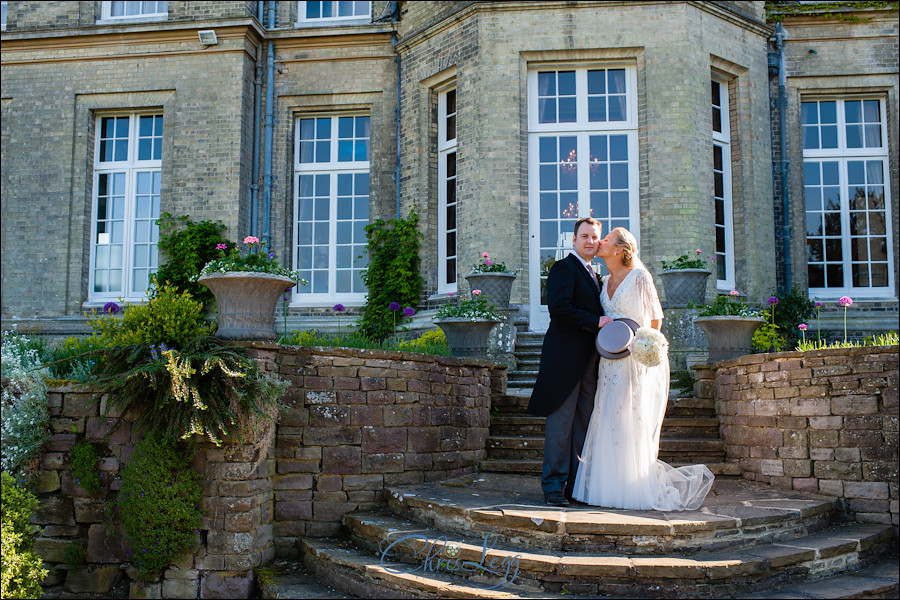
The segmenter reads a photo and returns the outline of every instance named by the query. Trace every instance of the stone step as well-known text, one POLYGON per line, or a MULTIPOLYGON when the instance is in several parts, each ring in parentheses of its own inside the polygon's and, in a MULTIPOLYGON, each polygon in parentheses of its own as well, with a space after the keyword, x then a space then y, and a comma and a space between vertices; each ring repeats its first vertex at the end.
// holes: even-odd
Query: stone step
POLYGON ((850 573, 842 574, 812 582, 795 583, 769 590, 743 595, 738 598, 750 600, 783 599, 787 600, 802 599, 871 598, 900 598, 900 563, 895 555, 882 560, 872 565, 850 573))
POLYGON ((453 574, 483 585, 507 583, 513 590, 550 591, 562 580, 571 588, 587 591, 586 586, 593 586, 598 594, 616 593, 626 596, 659 597, 654 588, 668 591, 703 587, 707 597, 712 594, 766 588, 778 581, 788 581, 801 569, 812 579, 834 573, 836 558, 843 558, 847 565, 864 566, 867 560, 859 555, 875 557, 891 542, 891 527, 880 525, 847 525, 794 539, 763 543, 757 546, 697 552, 689 557, 669 554, 652 556, 623 553, 562 552, 542 549, 525 550, 518 544, 505 544, 489 534, 479 538, 450 534, 393 515, 376 513, 353 513, 345 516, 344 524, 353 542, 379 558, 404 563, 410 568, 419 568, 432 557, 431 564, 438 568, 442 557, 445 565, 480 565, 494 571, 487 574, 475 567, 454 569, 453 574))
MULTIPOLYGON (((716 480, 712 491, 698 510, 677 512, 613 510, 579 504, 559 509, 545 505, 538 477, 492 473, 482 473, 441 482, 387 488, 386 493, 389 508, 396 515, 451 534, 479 538, 485 534, 496 535, 499 543, 510 544, 520 549, 535 548, 552 552, 610 552, 631 555, 685 555, 785 541, 825 530, 832 525, 835 499, 795 491, 781 490, 739 479, 716 480)), ((885 526, 886 536, 891 540, 891 526, 885 526)))
POLYGON ((299 543, 304 563, 319 579, 361 598, 434 598, 493 599, 546 598, 545 594, 511 592, 497 589, 490 590, 479 588, 466 579, 436 569, 427 571, 398 561, 384 561, 367 551, 347 542, 337 540, 303 538, 299 543))
POLYGON ((259 593, 258 597, 264 599, 284 599, 305 598, 315 600, 350 599, 359 597, 348 594, 340 589, 324 584, 310 574, 308 570, 301 564, 293 561, 275 561, 272 565, 253 569, 259 593))
MULTIPOLYGON (((713 399, 681 398, 670 396, 667 406, 666 417, 715 417, 715 408, 713 399)), ((517 415, 525 412, 531 397, 531 388, 515 384, 507 386, 506 395, 492 400, 492 408, 496 410, 496 416, 508 414, 517 415)))
MULTIPOLYGON (((528 475, 535 474, 540 475, 542 468, 542 457, 527 459, 501 458, 490 458, 479 462, 479 470, 485 473, 498 473, 528 475)), ((717 478, 740 478, 742 474, 739 463, 725 462, 721 455, 718 455, 697 460, 685 460, 680 457, 667 461, 671 465, 675 467, 701 463, 706 465, 717 478)))
MULTIPOLYGON (((489 436, 487 443, 487 458, 492 459, 534 459, 541 460, 543 456, 544 438, 539 436, 489 436)), ((706 438, 661 438, 659 457, 664 460, 668 457, 682 458, 687 461, 690 455, 705 458, 712 457, 722 459, 724 451, 724 444, 721 440, 706 438)))
MULTIPOLYGON (((544 437, 545 418, 518 412, 499 412, 492 415, 490 429, 492 435, 516 437, 544 437)), ((661 438, 718 438, 718 420, 714 417, 667 417, 663 421, 661 438)))

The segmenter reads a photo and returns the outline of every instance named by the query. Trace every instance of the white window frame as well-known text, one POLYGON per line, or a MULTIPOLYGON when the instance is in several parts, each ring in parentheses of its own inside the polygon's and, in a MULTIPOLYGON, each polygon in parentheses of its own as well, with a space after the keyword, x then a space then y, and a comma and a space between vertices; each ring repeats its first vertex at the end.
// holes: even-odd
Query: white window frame
MULTIPOLYGON (((134 263, 135 228, 136 218, 136 182, 138 173, 161 173, 162 159, 138 160, 139 120, 141 116, 163 116, 159 110, 133 113, 106 113, 95 115, 95 133, 91 219, 91 228, 88 288, 88 303, 98 303, 118 299, 125 301, 143 301, 148 297, 147 293, 131 292, 134 263), (99 182, 101 175, 125 173, 124 230, 122 264, 122 290, 118 292, 94 292, 95 280, 95 265, 97 250, 97 234, 99 182), (101 131, 103 118, 129 117, 128 159, 123 161, 100 161, 101 131)), ((159 229, 154 220, 150 227, 151 237, 151 245, 156 245, 156 256, 150 256, 150 271, 155 272, 158 268, 159 260, 158 249, 159 229)))
MULTIPOLYGON (((733 234, 734 230, 732 178, 731 137, 730 127, 731 113, 729 97, 729 82, 725 78, 714 75, 710 79, 719 84, 720 92, 719 96, 722 132, 718 132, 714 130, 711 118, 712 146, 721 148, 722 152, 723 174, 723 212, 725 235, 725 250, 724 255, 726 260, 725 279, 718 279, 718 263, 715 268, 717 290, 726 291, 735 289, 735 271, 734 266, 735 258, 733 234)), ((713 255, 719 260, 716 238, 714 240, 713 255)), ((713 182, 714 220, 715 218, 715 191, 713 182)), ((713 160, 711 172, 714 172, 714 158, 713 160)), ((716 223, 717 229, 720 224, 716 223)))
POLYGON ((8 4, 7 0, 3 0, 0 3, 0 30, 5 31, 7 27, 8 4))
POLYGON ((168 17, 168 2, 166 2, 166 12, 146 13, 146 14, 122 16, 112 16, 112 6, 113 2, 110 0, 103 0, 101 3, 101 18, 96 22, 102 24, 142 22, 165 21, 168 17))
MULTIPOLYGON (((574 216, 573 221, 582 216, 589 216, 590 194, 589 144, 591 136, 597 134, 626 135, 628 157, 628 227, 640 245, 639 170, 636 67, 633 62, 610 61, 586 63, 546 63, 529 65, 527 77, 529 226, 529 273, 530 323, 533 330, 545 330, 549 323, 549 314, 546 306, 541 305, 540 238, 539 139, 544 136, 564 134, 577 137, 576 151, 578 158, 577 191, 579 214, 574 216), (625 69, 626 85, 626 119, 622 121, 609 121, 589 122, 588 116, 587 71, 597 69, 625 69), (576 71, 576 121, 572 123, 539 123, 538 102, 538 73, 548 71, 572 71, 576 71)), ((572 232, 562 232, 559 237, 562 244, 557 251, 557 260, 564 258, 572 247, 572 232)), ((595 261, 595 269, 602 274, 605 265, 595 261)))
MULTIPOLYGON (((866 96, 824 97, 802 97, 800 102, 836 102, 837 124, 837 149, 803 149, 804 168, 807 160, 818 162, 825 160, 838 163, 839 176, 842 254, 844 286, 823 288, 810 286, 807 291, 812 299, 833 300, 845 295, 855 298, 896 299, 894 271, 893 238, 896 234, 893 230, 892 201, 887 120, 887 98, 866 96), (888 279, 888 286, 874 287, 852 287, 852 254, 850 224, 848 162, 860 160, 881 161, 883 180, 885 208, 884 213, 888 279), (881 145, 877 148, 848 148, 846 138, 845 102, 860 101, 879 100, 881 145)), ((806 240, 805 220, 806 216, 805 199, 801 199, 804 217, 804 249, 806 240)))
POLYGON ((456 93, 456 86, 441 90, 438 94, 438 224, 438 280, 437 293, 444 294, 458 291, 458 277, 451 283, 447 283, 448 269, 448 263, 451 259, 455 260, 457 277, 459 272, 458 253, 458 247, 459 239, 457 234, 457 243, 451 255, 447 243, 448 230, 447 215, 447 206, 448 158, 450 154, 455 154, 457 162, 456 174, 452 179, 456 182, 457 192, 455 203, 457 219, 455 230, 458 234, 459 217, 458 204, 459 200, 458 177, 458 118, 456 122, 456 131, 453 138, 447 139, 447 118, 458 114, 458 93, 455 102, 456 112, 448 114, 447 96, 450 91, 456 93))
POLYGON ((298 3, 298 17, 295 26, 300 27, 323 26, 353 25, 366 24, 370 23, 372 18, 372 5, 371 1, 367 2, 368 9, 365 15, 337 16, 329 17, 307 18, 306 1, 300 0, 298 3))
MULTIPOLYGON (((300 179, 302 175, 328 175, 330 179, 329 197, 328 292, 324 293, 307 292, 303 289, 292 288, 291 306, 301 307, 322 306, 339 302, 349 306, 361 306, 365 304, 366 292, 336 292, 337 278, 337 183, 338 175, 364 173, 369 175, 371 185, 371 153, 372 149, 371 114, 364 112, 355 111, 343 113, 311 114, 296 115, 294 127, 294 194, 292 232, 293 248, 293 270, 300 270, 299 241, 300 179), (338 161, 338 120, 342 117, 369 117, 369 161, 338 161), (300 163, 301 120, 306 119, 319 119, 328 118, 332 119, 330 145, 330 160, 326 162, 300 163)), ((369 224, 373 220, 370 211, 369 224)), ((370 208, 371 206, 371 187, 370 189, 370 208)), ((313 282, 307 287, 311 290, 313 282)))

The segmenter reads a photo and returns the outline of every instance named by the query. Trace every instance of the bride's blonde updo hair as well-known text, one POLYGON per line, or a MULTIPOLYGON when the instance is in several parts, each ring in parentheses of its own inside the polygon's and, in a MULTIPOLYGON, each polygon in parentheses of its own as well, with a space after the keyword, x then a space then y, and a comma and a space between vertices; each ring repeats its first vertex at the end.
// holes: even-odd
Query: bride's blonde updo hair
POLYGON ((623 265, 627 267, 632 266, 633 260, 638 254, 638 248, 636 240, 632 233, 623 227, 617 227, 612 230, 616 234, 618 241, 615 245, 616 249, 621 249, 622 259, 623 265))

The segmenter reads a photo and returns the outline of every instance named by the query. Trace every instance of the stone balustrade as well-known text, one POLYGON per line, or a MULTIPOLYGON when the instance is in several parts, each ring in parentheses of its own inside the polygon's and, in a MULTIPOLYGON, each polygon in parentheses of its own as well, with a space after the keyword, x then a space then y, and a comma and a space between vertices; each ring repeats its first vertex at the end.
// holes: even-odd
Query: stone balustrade
POLYGON ((715 398, 721 437, 725 442, 727 460, 739 461, 744 478, 764 482, 780 488, 803 490, 841 498, 840 506, 847 517, 864 522, 892 523, 897 535, 898 519, 898 366, 898 346, 866 347, 751 355, 696 369, 695 395, 715 398))

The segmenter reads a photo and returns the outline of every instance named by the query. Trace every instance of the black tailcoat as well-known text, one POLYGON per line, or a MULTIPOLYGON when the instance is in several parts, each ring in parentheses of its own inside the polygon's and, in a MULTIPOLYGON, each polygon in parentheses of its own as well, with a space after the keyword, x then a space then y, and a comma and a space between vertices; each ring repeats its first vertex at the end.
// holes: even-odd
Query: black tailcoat
POLYGON ((543 342, 539 372, 528 408, 528 413, 546 417, 557 409, 580 381, 589 364, 597 355, 595 344, 599 320, 603 313, 598 286, 575 254, 570 254, 565 259, 555 262, 550 270, 546 284, 550 323, 543 342))

